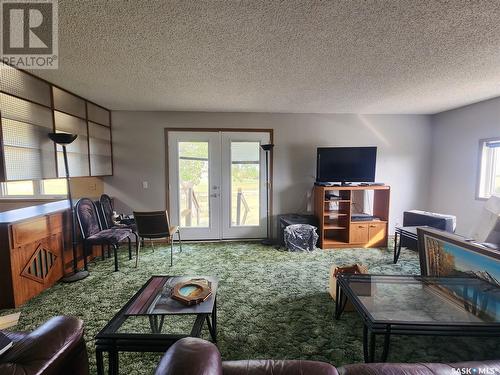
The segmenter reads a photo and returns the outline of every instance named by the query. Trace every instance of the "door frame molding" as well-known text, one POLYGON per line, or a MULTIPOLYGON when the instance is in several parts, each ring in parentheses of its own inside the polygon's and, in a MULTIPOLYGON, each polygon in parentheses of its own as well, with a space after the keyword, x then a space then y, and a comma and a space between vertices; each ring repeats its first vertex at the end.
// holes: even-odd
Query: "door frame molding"
MULTIPOLYGON (((252 133, 256 132, 265 133, 269 133, 270 144, 274 144, 274 129, 250 128, 193 128, 171 127, 166 127, 164 130, 164 140, 165 148, 164 146, 165 168, 165 194, 166 210, 170 213, 169 168, 169 158, 168 141, 169 132, 247 132, 252 133)), ((273 156, 274 148, 270 151, 269 160, 269 182, 270 184, 269 191, 270 218, 272 226, 273 210, 273 187, 274 183, 273 176, 273 162, 274 158, 273 156)))

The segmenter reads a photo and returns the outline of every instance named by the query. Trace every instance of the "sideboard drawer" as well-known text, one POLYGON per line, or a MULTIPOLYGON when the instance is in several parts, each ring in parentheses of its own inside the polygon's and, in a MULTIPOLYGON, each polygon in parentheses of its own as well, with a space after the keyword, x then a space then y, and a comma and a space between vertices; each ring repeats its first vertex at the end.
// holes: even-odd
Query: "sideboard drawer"
POLYGON ((25 222, 14 224, 12 226, 12 236, 13 242, 12 246, 15 248, 27 244, 31 243, 35 241, 49 236, 50 234, 49 228, 50 228, 49 220, 47 216, 43 216, 38 218, 25 222))
POLYGON ((15 248, 28 244, 47 237, 52 234, 63 232, 63 215, 59 213, 40 217, 24 222, 12 224, 11 228, 12 232, 12 247, 15 248))
POLYGON ((55 232, 62 232, 63 226, 63 215, 59 213, 57 214, 53 214, 48 216, 49 225, 49 229, 52 234, 55 232))

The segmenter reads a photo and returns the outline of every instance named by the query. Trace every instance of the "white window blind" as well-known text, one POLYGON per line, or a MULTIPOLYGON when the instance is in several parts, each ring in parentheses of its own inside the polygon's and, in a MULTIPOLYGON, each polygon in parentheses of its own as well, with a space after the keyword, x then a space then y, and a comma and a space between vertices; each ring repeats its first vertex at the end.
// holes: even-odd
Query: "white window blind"
MULTIPOLYGON (((74 134, 78 134, 78 138, 72 143, 67 146, 67 152, 69 171, 71 177, 89 176, 90 173, 89 168, 88 141, 87 140, 87 122, 81 119, 58 111, 54 111, 56 132, 61 132, 74 134)), ((64 161, 63 157, 62 146, 58 145, 57 147, 58 155, 58 176, 61 177, 65 176, 64 161)))
POLYGON ((0 122, 3 145, 3 155, 0 155, 0 181, 36 180, 49 179, 65 176, 62 147, 56 147, 47 135, 52 131, 78 134, 77 140, 67 147, 70 175, 76 177, 93 175, 102 176, 112 174, 111 132, 111 120, 109 111, 63 89, 56 87, 45 81, 0 62, 0 122))
POLYGON ((51 103, 50 92, 50 85, 44 81, 36 78, 24 72, 9 66, 1 62, 0 63, 0 78, 1 76, 0 87, 2 92, 8 93, 14 96, 29 100, 45 106, 50 107, 51 103))
POLYGON ((88 102, 87 104, 88 120, 93 122, 96 123, 107 126, 110 126, 110 115, 109 111, 102 108, 93 104, 88 102))
POLYGON ((56 87, 53 87, 53 91, 54 109, 82 118, 86 117, 85 101, 76 96, 56 87))
POLYGON ((89 139, 90 153, 91 175, 94 176, 112 175, 111 133, 111 129, 101 125, 89 122, 89 139))
POLYGON ((55 153, 53 143, 48 139, 47 134, 52 131, 52 117, 50 109, 3 93, 0 96, 0 106, 4 150, 5 181, 50 178, 56 177, 55 170, 55 153))

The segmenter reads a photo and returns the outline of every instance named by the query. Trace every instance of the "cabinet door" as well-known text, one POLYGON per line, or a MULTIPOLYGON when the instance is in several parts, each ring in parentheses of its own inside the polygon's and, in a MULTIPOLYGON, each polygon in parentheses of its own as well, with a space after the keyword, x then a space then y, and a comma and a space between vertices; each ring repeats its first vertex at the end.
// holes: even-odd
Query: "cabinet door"
POLYGON ((351 223, 350 232, 350 241, 348 242, 355 244, 363 244, 367 242, 368 242, 369 237, 368 224, 351 223))
POLYGON ((33 242, 24 244, 10 250, 13 275, 12 282, 16 307, 24 303, 44 290, 55 284, 63 275, 62 253, 63 245, 62 233, 56 233, 44 238, 33 239, 33 242))
POLYGON ((387 223, 374 223, 368 225, 368 232, 369 242, 368 246, 372 247, 387 246, 387 223))

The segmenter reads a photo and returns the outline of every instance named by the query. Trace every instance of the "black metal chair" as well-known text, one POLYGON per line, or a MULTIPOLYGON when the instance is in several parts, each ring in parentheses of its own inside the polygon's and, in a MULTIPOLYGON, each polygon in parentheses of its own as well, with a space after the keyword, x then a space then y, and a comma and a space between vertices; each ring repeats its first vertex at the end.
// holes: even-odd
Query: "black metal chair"
MULTIPOLYGON (((165 238, 170 241, 171 253, 171 260, 170 265, 173 266, 173 248, 174 236, 177 232, 180 254, 182 251, 182 244, 179 227, 177 226, 170 226, 167 211, 135 212, 133 213, 137 229, 137 233, 139 237, 151 240, 152 246, 154 250, 153 239, 160 239, 165 238)), ((136 265, 138 261, 138 256, 136 259, 136 265)))
MULTIPOLYGON (((76 214, 83 240, 84 269, 88 270, 87 258, 89 253, 88 249, 95 245, 108 245, 113 247, 115 268, 115 271, 118 271, 118 265, 117 250, 120 242, 127 238, 128 242, 129 259, 132 259, 131 246, 131 239, 132 231, 129 229, 103 229, 98 213, 97 209, 93 201, 87 198, 82 198, 76 203, 75 208, 76 214)), ((137 255, 138 253, 138 249, 136 249, 137 255)))
POLYGON ((125 221, 117 223, 113 220, 113 212, 114 210, 111 198, 106 194, 102 194, 99 200, 95 202, 97 207, 100 211, 100 216, 103 229, 130 229, 135 237, 136 243, 136 254, 138 251, 139 241, 139 237, 137 234, 137 227, 134 219, 128 219, 125 221))

